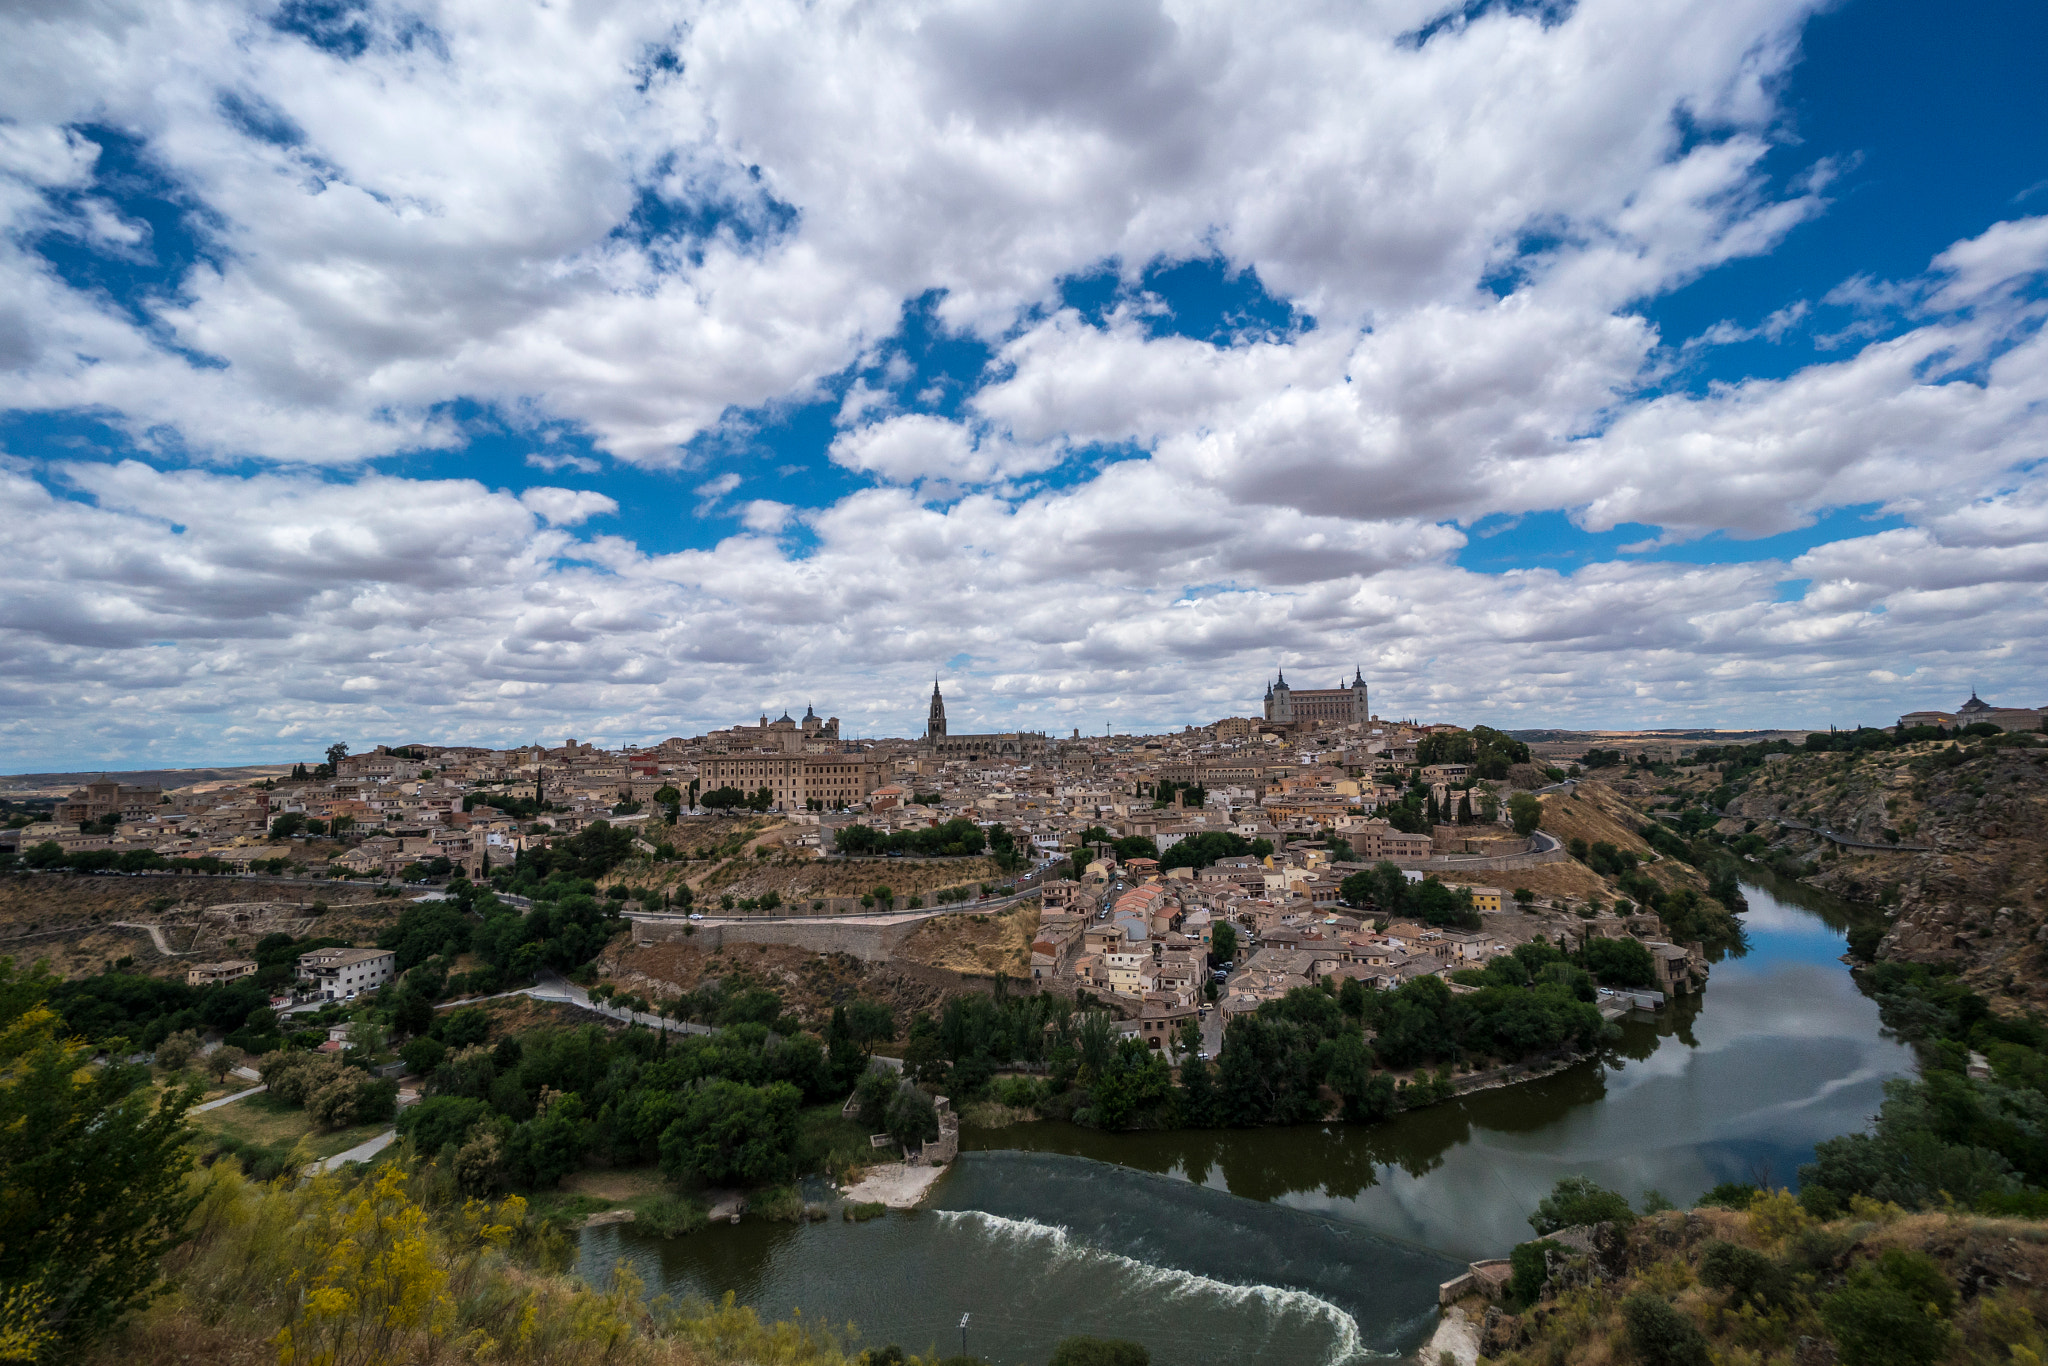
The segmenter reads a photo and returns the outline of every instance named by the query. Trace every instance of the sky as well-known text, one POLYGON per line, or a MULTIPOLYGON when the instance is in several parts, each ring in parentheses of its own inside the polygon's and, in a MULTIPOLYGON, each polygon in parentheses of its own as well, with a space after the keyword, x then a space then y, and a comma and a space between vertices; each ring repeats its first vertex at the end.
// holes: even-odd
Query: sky
POLYGON ((697 3, 485 0, 30 0, 0 17, 0 771, 315 757, 329 743, 637 743, 812 706, 856 736, 917 734, 936 678, 954 730, 1155 731, 1257 712, 1268 679, 1326 688, 1362 669, 1379 715, 1518 728, 1884 725, 1909 708, 2048 704, 2048 81, 2048 6, 1688 0, 1202 4, 1142 0, 755 0, 697 3))

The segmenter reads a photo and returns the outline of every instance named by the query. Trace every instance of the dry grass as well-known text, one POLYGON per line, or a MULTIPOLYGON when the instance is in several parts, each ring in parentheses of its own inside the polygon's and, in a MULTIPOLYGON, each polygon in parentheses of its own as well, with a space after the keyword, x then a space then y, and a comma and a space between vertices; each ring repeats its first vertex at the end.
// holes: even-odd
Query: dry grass
MULTIPOLYGON (((208 877, 0 876, 0 953, 24 962, 45 961, 53 973, 68 980, 96 974, 124 959, 132 960, 127 970, 150 975, 181 977, 194 956, 161 954, 146 930, 115 927, 113 921, 161 925, 172 948, 186 950, 206 922, 206 908, 276 899, 286 902, 326 900, 333 908, 330 914, 309 922, 302 916, 281 918, 276 928, 305 926, 304 932, 366 942, 394 920, 406 903, 402 900, 372 900, 339 884, 322 889, 288 888, 208 877), (70 932, 23 939, 9 938, 27 931, 64 928, 70 932)), ((232 945, 215 934, 203 940, 197 960, 245 954, 272 926, 259 925, 232 935, 232 945)))
POLYGON ((666 1193, 668 1188, 660 1171, 653 1167, 582 1171, 563 1177, 558 1188, 567 1194, 583 1196, 621 1204, 666 1193))
POLYGON ((997 915, 974 913, 940 916, 925 922, 900 948, 897 955, 907 960, 966 974, 1001 974, 1028 979, 1030 972, 1030 946, 1040 923, 1040 908, 1034 900, 997 915))
POLYGON ((1495 887, 1510 893, 1519 888, 1528 888, 1544 901, 1560 898, 1582 900, 1593 895, 1607 895, 1609 890, 1604 880, 1580 863, 1573 860, 1531 868, 1501 872, 1464 874, 1440 871, 1437 876, 1447 884, 1495 887))
POLYGON ((1540 798, 1545 809, 1540 829, 1568 842, 1576 837, 1589 843, 1606 842, 1637 854, 1643 861, 1643 871, 1666 888, 1688 887, 1704 892, 1707 880, 1696 870, 1680 861, 1659 856, 1633 831, 1646 817, 1604 782, 1584 781, 1577 786, 1577 799, 1566 793, 1549 793, 1540 798))
POLYGON ((204 1134, 224 1136, 245 1144, 289 1149, 303 1141, 313 1157, 322 1158, 347 1150, 391 1128, 390 1123, 383 1121, 331 1131, 321 1131, 304 1109, 289 1106, 263 1093, 192 1117, 192 1124, 204 1134))

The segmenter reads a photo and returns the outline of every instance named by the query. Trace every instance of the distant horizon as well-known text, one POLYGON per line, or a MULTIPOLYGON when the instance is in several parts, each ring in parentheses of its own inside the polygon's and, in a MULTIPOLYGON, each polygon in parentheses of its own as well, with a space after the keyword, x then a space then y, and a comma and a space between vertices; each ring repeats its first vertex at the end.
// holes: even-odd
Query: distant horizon
MULTIPOLYGON (((140 763, 116 757, 62 766, 53 765, 0 772, 0 781, 41 777, 85 776, 103 773, 174 772, 279 767, 324 762, 325 741, 310 754, 281 758, 223 758, 140 763)), ((1587 738, 1692 734, 1747 735, 1826 733, 1827 723, 1817 726, 1760 726, 1736 727, 1676 726, 1653 727, 1507 726, 1496 728, 1518 734, 1542 731, 1554 731, 1587 738)), ((381 743, 395 747, 410 742, 449 748, 463 746, 503 750, 535 743, 531 739, 500 744, 482 740, 435 740, 413 735, 401 740, 349 741, 353 753, 366 752, 381 743)), ((1184 727, 1177 725, 1157 730, 1116 730, 1111 735, 1137 738, 1181 735, 1184 727)), ((922 733, 903 735, 846 736, 847 740, 916 741, 922 733)), ((577 736, 578 741, 609 750, 630 747, 591 736, 577 736)), ((539 741, 545 748, 555 748, 566 742, 567 738, 539 741)), ((1423 722, 1429 724, 1484 725, 1488 722, 1423 722)), ((1103 734, 1083 732, 1082 739, 1103 739, 1103 734)), ((1856 723, 1837 723, 1837 729, 1852 730, 1856 723)), ((1896 724, 1896 716, 1881 725, 1885 729, 1896 724)), ((662 737, 638 743, 657 744, 662 737)))
POLYGON ((814 700, 861 735, 914 735, 935 673, 959 729, 1157 733, 1250 710, 1274 673, 1319 688, 1362 669, 1380 714, 1481 718, 1504 728, 1724 728, 1727 716, 1889 719, 1980 692, 2023 707, 2048 667, 2048 93, 2048 5, 1996 0, 1926 14, 1897 0, 1697 0, 1323 6, 864 0, 857 24, 832 5, 520 7, 187 3, 1 12, 0 349, 0 768, 286 753, 320 735, 656 737, 814 700))

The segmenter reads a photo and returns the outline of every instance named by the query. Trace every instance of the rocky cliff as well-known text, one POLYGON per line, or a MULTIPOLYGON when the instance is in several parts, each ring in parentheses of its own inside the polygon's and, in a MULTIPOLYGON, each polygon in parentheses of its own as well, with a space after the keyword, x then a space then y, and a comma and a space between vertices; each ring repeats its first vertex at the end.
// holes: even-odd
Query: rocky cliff
POLYGON ((2048 1004, 2048 762, 2048 739, 2017 734, 1956 744, 1933 743, 1864 752, 1794 753, 1768 765, 1726 801, 1719 832, 1738 848, 1851 902, 1877 907, 1887 919, 1876 956, 1955 965, 1970 985, 1995 999, 2048 1004))

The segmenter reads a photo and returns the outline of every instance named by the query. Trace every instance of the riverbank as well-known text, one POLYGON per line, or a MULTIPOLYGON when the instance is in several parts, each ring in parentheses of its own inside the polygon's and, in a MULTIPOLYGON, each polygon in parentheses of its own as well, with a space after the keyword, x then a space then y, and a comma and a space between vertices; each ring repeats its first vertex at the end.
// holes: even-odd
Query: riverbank
POLYGON ((892 1210, 914 1209, 924 1201, 940 1178, 949 1171, 951 1167, 891 1163, 868 1168, 859 1181, 842 1189, 843 1196, 850 1204, 881 1204, 892 1210))
POLYGON ((1372 1123, 1104 1132, 1055 1118, 963 1133, 963 1157, 913 1211, 795 1226, 750 1219, 677 1239, 658 1238, 642 1224, 588 1230, 578 1265, 599 1278, 623 1257, 657 1290, 715 1300, 730 1289, 744 1302, 861 1326, 864 1341, 925 1345, 955 1336, 961 1313, 1003 1335, 996 1360, 1040 1359, 1070 1331, 1147 1342, 1156 1366, 1197 1366, 1221 1358, 1337 1363, 1352 1344, 1423 1366, 1440 1366, 1424 1345, 1442 1328, 1437 1287, 1476 1259, 1497 1257, 1531 1235, 1525 1218, 1561 1175, 1583 1175, 1632 1199, 1653 1188, 1683 1206, 1722 1181, 1790 1181, 1816 1141, 1862 1127, 1882 1102, 1884 1081, 1913 1071, 1912 1051, 1885 1034, 1877 1008, 1842 967, 1843 933, 1822 914, 1749 887, 1748 952, 1717 963, 1711 991, 1617 1021, 1621 1037, 1584 1060, 1551 1059, 1514 1078, 1496 1069, 1455 1079, 1458 1095, 1372 1123))
POLYGON ((1446 1309, 1433 1334, 1409 1359, 1413 1366, 1443 1366, 1446 1356, 1457 1366, 1477 1366, 1481 1344, 1480 1326, 1473 1321, 1462 1306, 1455 1305, 1446 1309))

